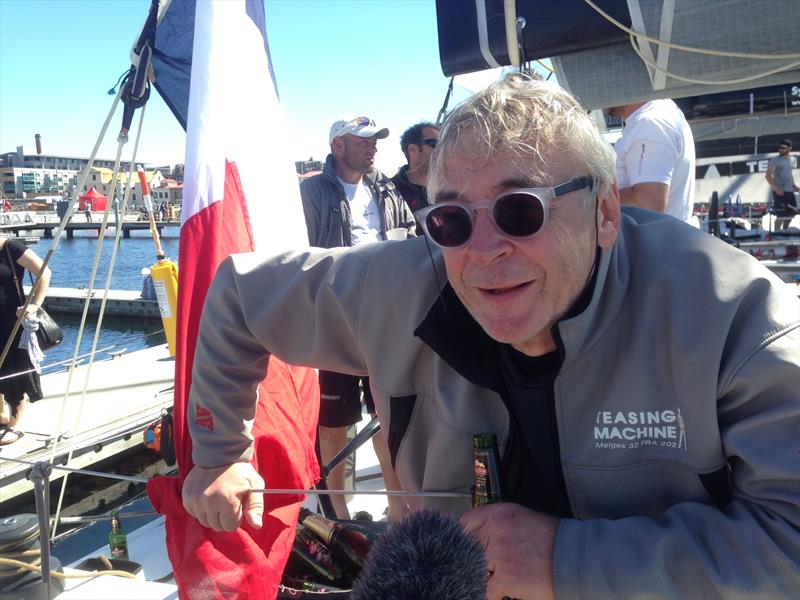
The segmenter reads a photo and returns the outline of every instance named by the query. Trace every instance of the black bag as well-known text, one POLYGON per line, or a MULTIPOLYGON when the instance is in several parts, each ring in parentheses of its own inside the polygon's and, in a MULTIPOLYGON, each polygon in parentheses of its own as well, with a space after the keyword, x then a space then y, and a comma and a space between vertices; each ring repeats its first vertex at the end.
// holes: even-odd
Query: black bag
POLYGON ((60 344, 63 340, 63 333, 58 325, 46 311, 44 308, 40 307, 35 315, 39 322, 39 327, 36 333, 39 346, 42 351, 46 350, 60 344))
MULTIPOLYGON (((40 350, 44 351, 57 345, 63 341, 63 333, 58 325, 46 311, 40 306, 35 316, 39 322, 39 327, 36 333, 38 343, 40 350)), ((21 305, 24 305, 24 299, 21 288, 20 283, 16 274, 15 264, 12 258, 9 248, 6 244, 5 247, 9 265, 15 284, 21 305)))

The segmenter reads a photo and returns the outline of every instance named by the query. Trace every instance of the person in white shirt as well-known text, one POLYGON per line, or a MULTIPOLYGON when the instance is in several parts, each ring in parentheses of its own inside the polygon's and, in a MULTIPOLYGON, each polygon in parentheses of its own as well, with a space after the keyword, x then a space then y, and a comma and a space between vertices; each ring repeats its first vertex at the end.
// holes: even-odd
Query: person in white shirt
POLYGON ((665 213, 687 222, 691 222, 693 213, 695 178, 695 148, 691 130, 682 112, 671 99, 663 99, 614 107, 604 110, 607 115, 619 116, 624 122, 623 133, 615 145, 617 156, 616 170, 622 203, 665 213))
MULTIPOLYGON (((387 138, 389 129, 378 127, 372 119, 364 116, 340 118, 332 126, 328 137, 331 149, 322 173, 304 181, 300 188, 310 245, 323 248, 346 247, 381 241, 403 239, 414 234, 416 221, 393 182, 374 167, 374 158, 377 151, 377 140, 387 138)), ((347 444, 350 427, 361 420, 361 395, 369 413, 375 414, 368 378, 319 370, 320 394, 319 443, 322 461, 326 464, 347 444)), ((392 466, 384 432, 380 432, 372 439, 387 489, 400 489, 392 466)), ((327 476, 329 489, 342 489, 345 485, 344 465, 340 465, 327 476)), ((338 518, 350 518, 344 496, 336 495, 330 497, 338 518)), ((389 500, 389 517, 402 518, 406 505, 396 497, 389 500)))

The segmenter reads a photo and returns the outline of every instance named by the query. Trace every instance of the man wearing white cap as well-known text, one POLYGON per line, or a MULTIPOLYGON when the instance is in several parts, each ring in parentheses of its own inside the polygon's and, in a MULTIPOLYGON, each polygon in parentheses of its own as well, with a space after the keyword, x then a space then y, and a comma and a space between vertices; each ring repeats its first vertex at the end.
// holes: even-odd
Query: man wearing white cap
MULTIPOLYGON (((414 235, 415 220, 392 181, 373 166, 378 140, 388 137, 389 129, 377 127, 372 119, 361 116, 340 119, 333 123, 329 135, 330 151, 322 173, 303 182, 301 192, 310 245, 324 248, 345 247, 378 241, 403 239, 414 235)), ((361 420, 361 389, 369 412, 375 414, 368 378, 320 370, 320 448, 323 462, 327 463, 347 442, 348 428, 361 420)), ((373 439, 387 487, 391 489, 396 481, 383 432, 379 432, 373 439)), ((328 476, 329 488, 344 488, 344 469, 341 465, 328 476)), ((339 518, 349 518, 348 510, 343 496, 333 496, 332 501, 339 518)))

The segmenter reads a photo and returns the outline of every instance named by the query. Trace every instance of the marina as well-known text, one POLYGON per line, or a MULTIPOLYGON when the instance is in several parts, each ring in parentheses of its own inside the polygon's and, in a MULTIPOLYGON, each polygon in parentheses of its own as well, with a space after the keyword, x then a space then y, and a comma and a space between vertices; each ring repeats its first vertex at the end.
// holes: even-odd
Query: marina
MULTIPOLYGON (((35 232, 42 232, 42 237, 52 240, 54 231, 60 227, 60 221, 56 215, 39 215, 33 212, 34 216, 27 220, 0 222, 0 235, 20 237, 35 232)), ((73 239, 78 232, 92 232, 97 234, 102 226, 103 218, 103 213, 95 212, 90 220, 82 213, 75 214, 65 227, 67 239, 73 239)), ((150 231, 150 225, 147 220, 139 219, 140 215, 126 215, 121 224, 123 232, 123 238, 130 239, 133 231, 150 231)), ((156 228, 160 235, 165 227, 175 226, 175 222, 163 221, 156 221, 156 228)), ((112 216, 106 227, 114 229, 119 226, 119 222, 112 216)), ((32 213, 26 213, 29 218, 32 213)))
MULTIPOLYGON (((237 25, 232 31, 248 31, 256 38, 253 56, 245 55, 246 64, 255 66, 252 77, 236 81, 236 93, 231 94, 231 81, 204 80, 201 75, 206 57, 200 55, 213 46, 220 57, 219 49, 230 50, 233 58, 239 42, 250 42, 250 37, 225 35, 226 30, 209 27, 192 31, 196 22, 199 28, 220 18, 239 2, 197 2, 197 16, 192 1, 153 0, 148 18, 138 36, 130 56, 133 65, 109 92, 112 97, 120 88, 91 157, 76 171, 75 183, 41 191, 61 194, 42 201, 38 208, 48 208, 59 204, 59 211, 20 210, 0 214, 0 236, 23 240, 40 257, 47 256, 53 274, 46 297, 42 302, 63 329, 64 343, 48 350, 43 362, 41 377, 44 399, 29 403, 19 429, 25 434, 19 440, 0 448, 0 512, 14 518, 0 519, 0 542, 17 517, 25 526, 25 541, 40 548, 42 560, 33 559, 27 575, 11 583, 1 578, 12 563, 0 564, 0 591, 4 599, 46 598, 49 600, 115 599, 170 600, 179 597, 275 597, 263 592, 279 585, 278 600, 313 597, 348 598, 348 592, 338 590, 332 593, 314 591, 311 578, 293 580, 289 569, 283 569, 288 549, 302 540, 306 527, 298 526, 295 519, 282 519, 296 508, 283 503, 268 517, 283 533, 290 532, 289 547, 286 536, 265 541, 245 526, 234 533, 218 535, 184 515, 180 488, 161 489, 148 498, 144 488, 153 478, 177 472, 177 468, 167 465, 154 450, 145 449, 146 432, 153 433, 153 426, 175 406, 175 414, 184 417, 180 427, 176 427, 176 446, 181 455, 181 475, 186 476, 192 470, 191 444, 209 451, 207 457, 225 444, 216 445, 221 438, 199 433, 196 426, 194 440, 187 436, 187 423, 224 433, 237 432, 242 412, 235 415, 234 427, 225 421, 231 415, 226 412, 235 401, 206 408, 200 402, 188 405, 196 329, 202 306, 198 301, 206 296, 208 278, 220 260, 230 252, 241 252, 253 247, 263 250, 263 238, 276 238, 278 233, 291 230, 290 210, 278 178, 274 177, 274 153, 263 151, 267 141, 271 144, 275 128, 263 115, 271 115, 273 98, 270 94, 268 103, 259 94, 251 93, 249 84, 259 79, 259 68, 271 93, 280 79, 292 85, 291 77, 283 80, 286 67, 276 59, 277 70, 274 73, 264 24, 251 14, 240 15, 244 21, 230 21, 227 26, 237 25), (151 203, 143 178, 136 197, 135 186, 113 191, 121 171, 133 171, 141 158, 136 159, 143 118, 137 123, 133 120, 134 111, 145 106, 152 82, 184 129, 189 132, 186 156, 188 224, 203 226, 196 231, 191 226, 184 229, 187 244, 181 257, 181 310, 165 310, 164 299, 167 293, 160 287, 161 309, 152 289, 152 280, 157 277, 159 259, 165 255, 178 260, 178 225, 167 207, 174 196, 159 195, 164 220, 149 220, 134 208, 123 216, 113 211, 90 210, 100 204, 75 204, 91 173, 92 163, 119 102, 125 104, 122 126, 117 137, 117 161, 105 161, 110 189, 106 191, 114 207, 119 206, 124 195, 132 207, 142 207, 151 203), (173 81, 175 74, 163 69, 163 60, 174 60, 169 44, 185 39, 196 40, 192 48, 183 53, 184 62, 174 61, 182 69, 184 66, 190 69, 183 74, 183 79, 173 81), (218 131, 210 113, 199 120, 193 112, 199 105, 210 110, 223 105, 228 112, 218 131), (162 313, 166 320, 180 321, 177 360, 175 359, 175 335, 170 335, 171 347, 164 343, 162 313), (77 209, 62 226, 67 190, 72 188, 72 203, 77 209), (125 142, 132 142, 133 155, 127 164, 119 162, 125 142), (170 87, 181 88, 180 102, 172 102, 166 92, 170 87), (237 103, 243 98, 257 99, 260 104, 250 113, 246 104, 237 103), (209 40, 228 40, 227 43, 202 45, 201 31, 209 40), (122 537, 122 545, 116 545, 117 537, 109 545, 109 532, 122 537), (93 485, 95 480, 113 481, 107 488, 93 485), (118 510, 125 536, 118 530, 118 520, 112 516, 118 510), (98 347, 93 362, 89 363, 89 347, 98 347), (108 221, 105 236, 99 235, 104 217, 108 221), (224 163, 224 185, 216 170, 224 163), (224 215, 222 227, 214 229, 218 215, 224 215), (63 228, 63 239, 53 240, 54 234, 63 228), (256 147, 258 156, 249 156, 246 151, 256 147), (191 22, 192 28, 181 31, 180 27, 191 22), (113 235, 126 242, 115 245, 113 235), (57 494, 66 490, 67 502, 57 494), (153 504, 168 516, 155 513, 153 504), (187 87, 191 79, 193 96, 187 87), (244 128, 238 119, 245 116, 244 128), (113 175, 108 163, 115 164, 113 175), (209 96, 203 88, 208 82, 209 96), (204 163, 206 153, 213 155, 204 163), (222 196, 214 195, 223 188, 222 196), (213 440, 205 443, 203 436, 213 440)), ((720 375, 727 373, 727 364, 739 365, 738 360, 718 361, 709 348, 718 341, 726 342, 725 349, 737 350, 750 332, 713 328, 712 315, 701 326, 692 327, 691 332, 703 339, 701 330, 706 328, 713 344, 683 344, 681 326, 689 322, 684 315, 708 306, 708 313, 733 314, 726 312, 734 302, 692 302, 690 296, 705 300, 705 284, 721 273, 720 281, 743 277, 734 267, 746 263, 741 273, 747 273, 755 267, 752 260, 714 241, 730 260, 704 280, 703 277, 682 277, 688 291, 680 297, 687 302, 674 308, 662 304, 670 294, 663 292, 671 281, 650 275, 660 267, 676 268, 666 255, 676 247, 691 248, 689 244, 680 246, 679 241, 687 241, 678 233, 663 244, 666 252, 658 254, 649 271, 631 270, 636 276, 630 280, 652 292, 652 314, 659 316, 659 323, 677 324, 675 328, 656 326, 642 316, 646 311, 638 311, 647 302, 619 311, 619 322, 609 323, 615 328, 599 329, 596 354, 611 365, 616 358, 623 367, 608 368, 596 382, 590 380, 590 366, 595 364, 587 357, 584 363, 564 363, 564 369, 556 368, 549 383, 555 415, 548 415, 554 440, 542 442, 545 451, 554 451, 553 464, 545 465, 563 499, 552 493, 555 502, 563 502, 564 513, 519 502, 534 511, 568 522, 562 532, 569 527, 591 527, 593 520, 602 521, 595 533, 584 535, 578 548, 561 546, 557 557, 556 521, 547 525, 552 528, 552 543, 549 549, 554 555, 548 558, 555 574, 556 558, 561 561, 559 579, 548 573, 540 577, 553 591, 566 597, 570 589, 586 592, 589 596, 680 596, 742 594, 756 589, 765 596, 779 595, 781 581, 793 579, 793 573, 786 574, 796 566, 797 537, 791 502, 775 508, 781 499, 790 495, 773 493, 774 490, 785 491, 789 486, 780 479, 786 476, 786 461, 779 464, 776 453, 785 452, 787 432, 775 427, 775 456, 752 452, 749 429, 764 426, 758 415, 741 417, 742 408, 762 403, 769 408, 765 398, 712 397, 711 394, 724 386, 714 380, 718 366, 720 375), (679 424, 684 454, 673 458, 678 453, 672 448, 655 448, 638 442, 625 450, 622 445, 611 461, 604 456, 611 455, 610 451, 602 456, 593 448, 589 439, 592 430, 592 412, 597 407, 597 419, 611 406, 621 414, 641 402, 642 414, 668 415, 679 424), (735 534, 746 530, 752 536, 752 548, 763 550, 763 562, 777 565, 775 575, 748 568, 738 570, 736 560, 746 561, 747 540, 740 542, 735 534), (702 468, 729 467, 729 485, 734 497, 718 500, 707 482, 715 473, 705 473, 702 468), (576 417, 577 410, 566 404, 575 398, 587 406, 584 425, 576 417), (703 390, 695 394, 683 393, 694 376, 703 390), (653 557, 643 558, 635 549, 652 543, 653 557), (614 546, 619 552, 619 562, 601 549, 614 546), (642 374, 639 379, 632 378, 628 389, 625 369, 642 374), (692 563, 699 575, 693 579, 692 574, 679 567, 692 563), (570 432, 583 431, 581 442, 571 442, 570 432), (651 325, 655 334, 644 339, 637 337, 651 325), (632 556, 634 567, 625 572, 626 554, 632 556), (648 365, 647 352, 635 353, 639 344, 652 354, 648 365), (706 442, 711 449, 703 454, 696 448, 706 442), (581 568, 562 566, 574 558, 581 568), (707 531, 693 528, 697 523, 708 523, 707 531), (568 371, 571 364, 582 364, 585 369, 568 371), (585 458, 573 450, 585 444, 585 458), (606 341, 620 334, 616 347, 606 341), (629 367, 641 358, 640 370, 629 367), (634 398, 638 386, 647 391, 634 398), (784 517, 787 529, 777 529, 784 517), (572 388, 567 388, 569 377, 575 380, 572 388), (630 326, 631 334, 623 338, 626 328, 630 326), (597 383, 588 393, 579 393, 597 383), (729 514, 722 515, 731 502, 729 514), (588 549, 589 560, 581 553, 588 549), (700 589, 700 579, 708 586, 700 589), (689 409, 700 407, 696 414, 689 409), (659 552, 669 546, 669 552, 659 552)), ((434 64, 438 73, 439 68, 451 79, 444 105, 436 122, 446 115, 455 76, 507 64, 535 72, 548 79, 557 72, 558 83, 579 98, 581 113, 640 99, 682 98, 687 104, 683 108, 693 125, 698 143, 697 186, 694 196, 695 217, 699 217, 698 223, 708 233, 750 255, 800 294, 800 215, 779 231, 764 175, 769 156, 778 137, 794 136, 799 117, 796 116, 794 96, 786 96, 792 80, 785 69, 770 70, 778 62, 766 62, 769 67, 759 68, 762 74, 747 66, 745 52, 774 53, 781 49, 788 36, 764 36, 749 29, 747 17, 731 23, 730 13, 746 13, 740 3, 731 2, 715 22, 714 31, 696 31, 692 23, 710 21, 707 4, 712 2, 697 1, 702 20, 686 16, 686 4, 666 0, 641 4, 636 0, 625 3, 599 2, 635 31, 630 35, 602 20, 583 0, 576 3, 545 0, 541 4, 527 1, 501 3, 481 0, 455 10, 452 2, 436 0, 435 26, 428 22, 431 36, 435 27, 439 35, 439 64, 434 64), (749 110, 741 109, 742 99, 737 97, 736 103, 718 97, 743 86, 714 85, 714 80, 739 78, 755 85, 783 86, 783 113, 774 106, 765 107, 756 100, 756 93, 750 92, 749 110), (681 50, 670 42, 706 49, 697 53, 696 62, 684 61, 681 50), (717 154, 708 154, 721 138, 738 144, 735 152, 727 148, 717 154), (673 77, 674 72, 711 80, 702 84, 673 77), (638 58, 647 64, 640 51, 657 61, 658 69, 644 69, 638 58), (736 56, 710 57, 709 49, 732 50, 736 56), (747 120, 759 122, 759 128, 745 128, 747 120), (647 30, 654 42, 638 35, 647 30), (721 112, 700 112, 716 106, 721 112), (548 58, 532 59, 535 52, 548 58), (448 10, 453 11, 452 19, 445 18, 448 10), (723 207, 718 198, 729 198, 723 207), (698 127, 707 129, 705 138, 698 127), (719 31, 725 32, 720 43, 719 31), (763 125, 769 121, 769 131, 763 125)), ((507 400, 499 392, 493 396, 489 386, 472 380, 456 368, 459 377, 447 381, 452 366, 437 346, 397 363, 412 363, 429 367, 435 361, 435 375, 409 373, 409 378, 401 379, 405 370, 391 374, 400 380, 397 390, 389 377, 380 380, 380 368, 372 369, 380 354, 367 344, 366 333, 373 334, 372 326, 388 343, 405 335, 390 335, 393 318, 402 314, 386 312, 384 321, 369 318, 371 313, 365 309, 357 314, 359 333, 353 337, 381 397, 377 397, 378 413, 391 417, 383 433, 391 442, 392 459, 402 482, 397 485, 406 491, 397 491, 397 495, 452 497, 457 495, 466 508, 475 507, 480 465, 474 454, 470 463, 467 455, 471 435, 473 447, 482 435, 495 440, 487 445, 500 461, 500 451, 510 472, 498 477, 499 480, 507 476, 513 480, 502 495, 496 488, 496 501, 518 502, 522 496, 509 497, 509 489, 528 481, 525 460, 538 461, 543 448, 536 448, 527 437, 529 423, 540 422, 540 413, 517 416, 506 402, 506 414, 499 400, 507 400), (428 420, 441 428, 426 430, 421 427, 428 420), (497 402, 496 413, 485 408, 490 402, 497 402), (497 439, 507 434, 504 445, 497 447, 497 439), (455 400, 452 405, 444 401, 451 392, 455 400), (467 480, 474 485, 470 495, 467 480), (473 386, 485 388, 476 393, 473 386), (511 450, 523 455, 514 457, 511 450), (513 459, 521 460, 521 464, 514 464, 513 459)), ((325 495, 325 475, 331 465, 321 465, 324 479, 318 485, 301 468, 313 464, 314 429, 309 415, 302 415, 309 429, 291 429, 298 441, 312 440, 305 454, 292 447, 281 417, 290 414, 286 408, 306 407, 310 404, 302 404, 300 386, 295 380, 284 389, 263 388, 263 398, 272 399, 275 393, 277 413, 261 412, 266 403, 256 407, 256 419, 247 413, 242 428, 254 422, 256 465, 264 477, 266 490, 255 490, 251 479, 246 490, 301 497, 307 491, 303 507, 331 517, 330 497, 325 495), (275 475, 285 464, 304 463, 295 474, 299 483, 287 489, 286 481, 275 475), (308 485, 317 486, 308 490, 294 488, 308 485), (264 457, 276 460, 270 466, 264 457), (267 447, 263 457, 257 453, 267 447)), ((196 393, 195 398, 207 397, 228 399, 227 392, 236 392, 237 376, 244 381, 246 359, 255 357, 272 339, 260 332, 276 333, 287 339, 306 341, 280 319, 281 330, 261 326, 259 311, 270 311, 269 301, 265 301, 257 284, 253 306, 256 308, 236 313, 235 318, 225 319, 224 312, 212 313, 207 307, 205 326, 213 333, 213 326, 222 330, 217 337, 201 336, 211 350, 202 355, 208 360, 197 360, 194 373, 200 373, 204 368, 215 373, 232 372, 226 385, 209 385, 204 394, 196 393), (236 353, 233 342, 229 348, 220 341, 219 347, 208 342, 209 339, 231 341, 234 326, 248 334, 247 343, 257 349, 240 361, 213 362, 227 348, 236 353), (259 344, 249 344, 253 337, 259 344), (215 320, 214 316, 220 314, 224 317, 215 320)), ((364 443, 346 447, 337 459, 350 454, 355 466, 348 466, 354 493, 347 496, 344 490, 332 490, 332 494, 346 497, 350 515, 358 514, 366 520, 386 520, 389 506, 380 466, 369 433, 376 431, 377 419, 362 410, 361 421, 354 427, 364 443)), ((549 211, 551 222, 558 222, 564 208, 556 201, 551 205, 536 196, 544 215, 530 236, 513 233, 513 229, 504 229, 495 214, 493 233, 506 237, 532 237, 546 226, 549 211)), ((755 367, 762 367, 765 380, 778 372, 769 364, 754 366, 752 374, 742 367, 741 383, 738 372, 732 377, 734 393, 747 396, 755 367)), ((397 79, 420 75, 421 89, 430 89, 426 73, 427 62, 438 63, 431 52, 430 60, 415 60, 416 71, 406 73, 400 67, 392 70, 398 74, 397 79)), ((755 317, 770 304, 752 302, 730 322, 761 322, 755 317)), ((707 256, 698 252, 679 265, 680 271, 695 275, 707 256)), ((527 535, 530 522, 518 521, 509 545, 511 552, 524 546, 518 540, 527 535)), ((507 300, 515 288, 525 289, 519 282, 503 290, 503 282, 494 282, 497 289, 483 291, 498 301, 504 293, 507 300)), ((502 570, 502 560, 479 570, 484 584, 495 574, 495 568, 502 570)), ((760 271, 757 278, 763 287, 775 285, 783 293, 782 284, 760 271)), ((442 144, 436 140, 421 140, 430 143, 427 152, 447 147, 446 127, 442 129, 442 144)), ((352 21, 363 14, 364 6, 354 8, 338 7, 352 21)), ((574 337, 566 337, 561 359, 576 352, 574 337)), ((300 311, 311 304, 307 301, 310 295, 286 300, 293 310, 295 300, 300 311)), ((377 101, 378 107, 391 114, 401 112, 386 94, 385 106, 377 101)), ((301 106, 310 129, 318 107, 301 106)), ((465 335, 457 351, 468 355, 473 337, 465 335)), ((339 56, 337 47, 322 52, 336 57, 336 67, 345 64, 346 56, 339 56)), ((634 297, 631 289, 608 288, 609 294, 634 297)), ((117 15, 117 24, 130 22, 145 14, 117 15)), ((300 237, 305 245, 303 216, 298 208, 294 225, 300 223, 300 237)), ((531 495, 539 494, 549 481, 533 481, 531 495)), ((434 115, 438 105, 420 106, 420 114, 434 115)), ((288 108, 295 91, 289 86, 282 95, 288 108)), ((15 195, 15 207, 25 208, 26 194, 15 195)), ((247 13, 261 7, 261 0, 246 3, 247 13)), ((483 552, 496 558, 495 550, 485 539, 483 552)), ((316 318, 323 314, 324 301, 313 306, 316 318)), ((19 160, 28 159, 19 145, 17 153, 8 153, 19 160)), ((502 573, 494 579, 495 585, 504 585, 507 573, 502 573)), ((709 236, 691 230, 691 233, 705 244, 709 236)), ((492 201, 492 211, 499 206, 499 198, 518 194, 502 194, 492 201)), ((348 353, 341 343, 329 352, 334 357, 335 352, 348 353)), ((429 36, 412 32, 421 46, 429 36)), ((285 2, 276 5, 274 14, 287 11, 285 2)), ((292 138, 302 138, 299 127, 290 129, 292 138)), ((505 597, 529 597, 526 593, 497 594, 505 597)), ((271 48, 281 48, 281 38, 276 34, 271 48)), ((412 12, 419 7, 405 4, 401 10, 412 12)), ((474 208, 471 226, 476 227, 478 211, 474 208)), ((397 566, 394 570, 404 575, 412 570, 397 566)), ((245 386, 254 395, 258 382, 245 386)), ((329 87, 346 98, 345 90, 337 90, 335 83, 329 87)), ((535 578, 526 574, 520 588, 535 578)), ((203 378, 196 376, 195 390, 199 390, 203 378)), ((482 475, 484 484, 498 473, 482 475)), ((238 285, 224 299, 229 300, 239 290, 238 285)), ((397 26, 389 29, 401 29, 402 20, 395 15, 397 26)), ((594 274, 602 271, 595 265, 607 263, 591 263, 594 274)), ((582 232, 582 223, 574 222, 575 231, 582 232)), ((324 343, 331 343, 332 336, 320 336, 324 343)), ((437 596, 437 600, 453 600, 446 594, 437 596)), ((287 173, 287 182, 294 184, 293 173, 287 173)), ((383 2, 375 5, 377 13, 385 8, 383 2)), ((280 340, 273 349, 281 357, 280 340)), ((182 491, 191 499, 190 485, 182 491)), ((603 289, 589 299, 602 298, 603 289)), ((599 421, 593 425, 596 441, 599 421)), ((473 202, 468 193, 460 199, 473 202)), ((227 54, 222 66, 232 62, 227 54)), ((322 556, 312 556, 322 566, 322 556)), ((481 166, 473 169, 482 178, 481 166)), ((769 23, 778 28, 781 19, 769 23)), ((399 135, 394 123, 391 123, 392 132, 399 135)), ((595 242, 598 242, 598 226, 595 226, 595 242)), ((334 294, 339 283, 329 286, 334 294)), ((447 312, 442 295, 438 300, 447 312)), ((99 61, 95 68, 107 70, 99 61)), ((289 28, 276 28, 283 35, 289 28)), ((786 392, 779 399, 786 405, 786 392)), ((315 364, 310 358, 300 364, 315 364)), ((334 70, 323 67, 323 75, 334 70)), ((547 243, 543 235, 536 243, 547 243)), ((384 127, 380 112, 375 115, 384 127)), ((797 65, 785 62, 797 72, 797 65)), ((528 258, 535 264, 535 252, 528 258)), ((1 551, 2 559, 12 555, 1 551)), ((330 317, 335 326, 338 315, 330 317)), ((158 193, 167 194, 167 185, 158 193)), ((401 596, 417 600, 417 595, 401 596)), ((89 74, 86 83, 94 85, 89 74)), ((179 187, 183 202, 182 179, 179 187)), ((791 46, 783 51, 795 53, 791 46)), ((205 473, 197 468, 193 475, 205 473)), ((38 147, 41 136, 35 134, 38 147)), ((208 64, 218 64, 209 57, 208 64)), ((30 293, 30 285, 25 285, 25 291, 30 293)), ((300 49, 297 54, 307 60, 300 49)), ((269 297, 271 289, 262 291, 269 297)), ((772 382, 765 382, 764 387, 770 387, 772 382)), ((388 39, 391 32, 381 34, 388 39)), ((235 306, 221 301, 220 305, 235 306)), ((33 179, 32 172, 24 176, 33 179)), ((21 175, 19 185, 25 185, 21 175)), ((631 265, 638 259, 632 256, 631 265)), ((283 148, 277 154, 289 151, 283 148)))
MULTIPOLYGON (((32 490, 32 483, 27 478, 30 466, 12 459, 34 462, 45 460, 61 465, 69 463, 72 468, 88 468, 100 461, 142 444, 142 429, 161 415, 161 411, 172 406, 174 377, 174 359, 168 355, 166 345, 124 354, 102 361, 78 366, 70 377, 66 371, 41 376, 44 398, 27 406, 23 438, 0 449, 0 504, 32 490)), ((50 479, 61 478, 64 473, 54 469, 50 479)))

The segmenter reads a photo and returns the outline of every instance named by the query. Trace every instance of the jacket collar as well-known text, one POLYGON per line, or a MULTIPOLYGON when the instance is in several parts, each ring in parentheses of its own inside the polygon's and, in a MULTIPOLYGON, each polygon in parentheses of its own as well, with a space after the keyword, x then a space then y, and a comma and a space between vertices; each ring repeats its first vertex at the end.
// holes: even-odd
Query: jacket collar
MULTIPOLYGON (((447 281, 434 303, 414 333, 447 363, 468 381, 500 393, 496 388, 501 372, 500 345, 488 335, 466 309, 447 281)), ((554 328, 554 335, 562 353, 562 370, 568 367, 573 360, 602 337, 613 322, 622 307, 629 279, 629 267, 625 253, 625 223, 633 223, 628 217, 623 216, 623 225, 620 229, 618 240, 612 248, 602 250, 599 254, 595 281, 588 304, 579 314, 560 321, 554 328)), ((437 253, 436 268, 444 272, 441 250, 437 253)))

